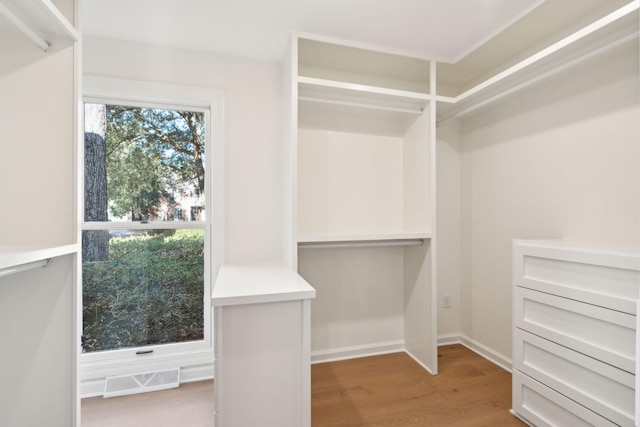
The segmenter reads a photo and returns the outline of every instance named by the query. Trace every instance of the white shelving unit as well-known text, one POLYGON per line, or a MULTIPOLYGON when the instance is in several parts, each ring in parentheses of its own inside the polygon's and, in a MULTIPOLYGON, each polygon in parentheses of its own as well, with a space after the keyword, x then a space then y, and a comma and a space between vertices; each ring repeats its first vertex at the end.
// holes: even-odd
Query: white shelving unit
POLYGON ((0 356, 0 364, 9 367, 8 375, 0 386, 0 425, 32 425, 75 426, 79 421, 79 403, 77 395, 76 355, 79 351, 80 317, 78 310, 79 292, 76 282, 77 255, 76 226, 77 116, 80 66, 78 42, 81 38, 76 26, 77 5, 74 0, 0 0, 0 114, 3 118, 0 133, 0 198, 9 202, 0 213, 0 220, 5 225, 0 236, 0 334, 4 350, 0 356))
POLYGON ((315 297, 315 290, 295 272, 289 269, 278 267, 235 265, 221 266, 211 299, 214 307, 215 325, 215 425, 220 427, 257 425, 291 427, 309 427, 311 420, 311 402, 309 333, 310 300, 315 297), (252 402, 252 409, 247 411, 247 402, 252 402))
POLYGON ((434 66, 429 62, 308 37, 294 37, 292 44, 291 76, 292 158, 294 245, 298 251, 292 257, 299 271, 318 291, 311 317, 312 358, 316 361, 390 351, 406 351, 433 373, 437 373, 433 265, 435 246, 433 236, 434 204, 433 175, 435 120, 431 91, 435 86, 434 66), (331 305, 342 307, 331 315, 331 305), (367 305, 366 314, 356 307, 367 305), (363 312, 350 319, 348 313, 363 312))

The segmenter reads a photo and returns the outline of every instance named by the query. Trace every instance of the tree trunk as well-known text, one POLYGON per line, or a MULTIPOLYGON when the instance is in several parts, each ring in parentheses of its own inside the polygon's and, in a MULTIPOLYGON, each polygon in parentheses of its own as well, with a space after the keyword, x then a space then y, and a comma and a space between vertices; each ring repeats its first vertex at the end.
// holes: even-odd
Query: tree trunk
MULTIPOLYGON (((106 145, 105 133, 106 125, 106 105, 92 104, 85 104, 85 132, 84 136, 85 168, 85 212, 84 217, 85 221, 108 221, 108 216, 106 145)), ((82 244, 83 261, 108 261, 108 253, 109 234, 107 230, 83 231, 82 244)))

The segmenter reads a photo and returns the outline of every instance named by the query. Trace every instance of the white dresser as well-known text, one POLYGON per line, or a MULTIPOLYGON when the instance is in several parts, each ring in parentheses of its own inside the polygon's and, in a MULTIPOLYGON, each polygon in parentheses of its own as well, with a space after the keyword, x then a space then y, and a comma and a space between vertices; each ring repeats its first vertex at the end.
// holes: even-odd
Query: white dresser
POLYGON ((515 240, 513 246, 513 413, 527 423, 536 426, 634 426, 636 409, 635 393, 636 351, 636 316, 640 285, 640 253, 629 251, 614 251, 582 247, 561 241, 515 240))

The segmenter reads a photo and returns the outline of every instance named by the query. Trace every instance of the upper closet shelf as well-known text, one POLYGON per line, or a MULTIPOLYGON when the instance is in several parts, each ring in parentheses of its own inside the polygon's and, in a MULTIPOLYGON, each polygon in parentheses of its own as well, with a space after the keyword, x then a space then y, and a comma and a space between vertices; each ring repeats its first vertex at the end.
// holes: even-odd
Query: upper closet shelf
POLYGON ((420 114, 432 98, 427 94, 394 89, 336 81, 300 76, 298 80, 299 84, 299 99, 310 102, 315 102, 338 105, 352 105, 362 108, 392 111, 410 114, 420 114))
POLYGON ((559 73, 564 72, 591 59, 596 58, 620 46, 638 39, 638 22, 637 12, 640 7, 640 0, 635 0, 601 18, 527 57, 495 75, 471 87, 454 97, 435 97, 439 103, 437 120, 438 124, 464 116, 516 92, 532 86, 559 73))
POLYGON ((407 128, 420 116, 431 100, 431 96, 427 94, 373 86, 301 76, 298 80, 298 94, 299 126, 303 128, 313 128, 343 131, 361 132, 396 136, 403 135, 407 128))
POLYGON ((72 43, 80 39, 80 34, 59 9, 49 0, 0 0, 0 31, 21 32, 40 48, 44 51, 48 50, 52 44, 61 41, 65 43, 72 43))
POLYGON ((0 246, 0 277, 26 270, 32 268, 41 267, 46 266, 48 260, 52 258, 79 252, 79 246, 76 244, 56 246, 0 246))

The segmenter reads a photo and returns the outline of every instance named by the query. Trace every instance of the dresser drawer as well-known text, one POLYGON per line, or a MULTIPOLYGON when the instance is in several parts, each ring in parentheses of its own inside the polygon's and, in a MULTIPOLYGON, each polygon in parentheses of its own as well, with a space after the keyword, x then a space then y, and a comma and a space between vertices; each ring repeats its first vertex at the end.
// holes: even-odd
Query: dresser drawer
POLYGON ((524 331, 517 328, 514 332, 514 369, 530 376, 558 392, 621 426, 634 426, 635 376, 632 374, 524 331))
POLYGON ((566 426, 577 427, 614 427, 616 424, 568 398, 524 374, 514 369, 513 376, 513 410, 517 415, 536 427, 566 426))
POLYGON ((516 327, 548 339, 564 346, 568 347, 631 373, 635 373, 635 339, 636 317, 628 314, 516 286, 514 290, 514 323, 516 327))
POLYGON ((640 259, 637 252, 622 252, 599 250, 584 248, 561 242, 538 242, 515 240, 513 248, 513 284, 535 290, 636 315, 636 301, 640 296, 640 259))

